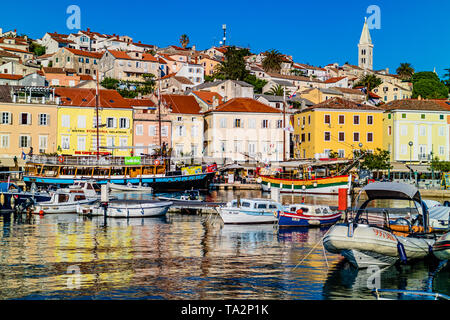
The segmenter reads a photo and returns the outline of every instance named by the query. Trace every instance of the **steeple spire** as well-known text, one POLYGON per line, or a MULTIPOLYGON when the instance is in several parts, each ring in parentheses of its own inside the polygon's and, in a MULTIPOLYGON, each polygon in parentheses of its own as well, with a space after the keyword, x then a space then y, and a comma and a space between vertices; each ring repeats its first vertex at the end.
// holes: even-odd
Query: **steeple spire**
POLYGON ((373 70, 373 47, 366 16, 363 27, 358 46, 358 66, 363 69, 373 70))
POLYGON ((359 44, 372 44, 372 42, 368 26, 367 21, 367 17, 365 17, 365 20, 363 28, 360 39, 359 44))

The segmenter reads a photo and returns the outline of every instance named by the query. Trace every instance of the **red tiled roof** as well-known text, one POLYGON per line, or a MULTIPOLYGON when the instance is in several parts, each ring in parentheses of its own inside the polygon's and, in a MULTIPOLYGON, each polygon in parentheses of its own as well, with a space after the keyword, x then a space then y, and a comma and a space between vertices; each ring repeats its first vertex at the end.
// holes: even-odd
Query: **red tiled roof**
POLYGON ((93 52, 86 51, 70 48, 63 48, 65 49, 72 53, 76 55, 89 57, 99 59, 103 56, 103 53, 93 52))
POLYGON ((341 81, 341 80, 347 78, 345 77, 332 77, 324 81, 326 83, 335 83, 341 81))
POLYGON ((161 100, 165 106, 172 109, 172 113, 187 114, 200 114, 201 108, 194 96, 169 94, 165 95, 161 95, 161 100))
POLYGON ((237 112, 258 113, 281 113, 282 111, 275 108, 271 107, 256 100, 251 98, 234 98, 218 106, 216 109, 207 112, 237 112))
POLYGON ((90 75, 79 75, 81 81, 88 81, 92 80, 92 81, 94 80, 92 76, 90 75))
POLYGON ((155 105, 155 104, 152 100, 148 99, 131 99, 127 98, 125 99, 131 106, 136 107, 154 107, 155 105))
POLYGON ((323 109, 344 109, 361 110, 365 110, 384 111, 381 108, 373 106, 360 103, 356 103, 339 97, 334 97, 336 98, 329 99, 325 101, 307 108, 304 110, 323 109))
POLYGON ((72 73, 76 74, 76 70, 74 69, 65 68, 47 67, 43 67, 42 69, 45 74, 61 74, 72 73))
POLYGON ((117 50, 108 50, 109 53, 115 57, 115 58, 120 59, 132 60, 132 59, 126 52, 117 50))
POLYGON ((31 54, 31 52, 28 52, 30 51, 14 48, 0 46, 0 49, 7 51, 12 51, 16 52, 27 53, 31 54))
MULTIPOLYGON (((67 106, 96 107, 96 89, 72 88, 57 87, 55 90, 55 95, 61 98, 61 105, 67 106)), ((99 90, 99 107, 106 108, 131 108, 130 104, 115 90, 99 90)))
POLYGON ((22 77, 24 76, 18 75, 4 74, 0 74, 0 79, 17 80, 24 78, 22 77))
POLYGON ((428 100, 406 99, 398 100, 389 102, 382 106, 383 109, 388 110, 405 110, 426 111, 450 111, 450 106, 445 103, 447 102, 440 100, 428 100))
POLYGON ((200 99, 205 102, 209 105, 211 105, 213 102, 214 96, 217 100, 218 99, 219 104, 222 104, 222 101, 223 97, 219 94, 215 92, 205 91, 192 91, 193 95, 194 94, 200 99))

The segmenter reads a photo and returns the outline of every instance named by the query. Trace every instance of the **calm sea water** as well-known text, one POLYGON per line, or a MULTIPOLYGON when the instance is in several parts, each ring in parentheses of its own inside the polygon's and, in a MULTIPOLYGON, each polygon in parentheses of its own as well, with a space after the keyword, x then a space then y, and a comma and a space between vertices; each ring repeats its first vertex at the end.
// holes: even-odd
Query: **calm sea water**
MULTIPOLYGON (((113 219, 93 218, 80 217, 75 214, 50 214, 43 217, 34 216, 30 219, 8 215, 0 218, 0 299, 281 299, 285 300, 300 299, 374 299, 368 286, 371 274, 364 270, 358 272, 339 256, 324 252, 320 241, 327 229, 277 229, 272 225, 244 226, 224 226, 217 215, 192 215, 170 214, 164 218, 113 219)), ((435 266, 423 261, 397 269, 392 266, 381 273, 380 283, 382 288, 418 290, 427 289, 428 276, 435 266)), ((450 295, 449 268, 445 267, 434 279, 434 291, 450 295)), ((232 191, 210 193, 206 199, 213 201, 228 201, 236 196, 232 191)), ((337 205, 337 197, 325 196, 305 197, 305 201, 337 205)), ((261 197, 261 192, 241 192, 241 196, 261 197)), ((283 196, 283 202, 299 201, 300 197, 283 196)), ((139 198, 143 195, 127 195, 128 198, 139 198)))

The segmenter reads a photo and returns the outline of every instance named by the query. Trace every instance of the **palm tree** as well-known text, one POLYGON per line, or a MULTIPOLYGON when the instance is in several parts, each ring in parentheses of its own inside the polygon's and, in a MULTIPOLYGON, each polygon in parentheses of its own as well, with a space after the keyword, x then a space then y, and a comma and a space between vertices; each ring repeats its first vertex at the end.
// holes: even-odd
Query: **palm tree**
POLYGON ((186 34, 182 34, 180 37, 179 41, 183 48, 186 48, 189 43, 189 38, 186 34))
POLYGON ((277 50, 273 49, 265 53, 265 57, 262 62, 262 66, 265 71, 268 72, 275 72, 279 73, 281 69, 281 65, 283 61, 283 55, 277 50))
MULTIPOLYGON (((285 92, 284 88, 280 85, 278 84, 276 85, 271 87, 271 89, 267 92, 265 94, 277 96, 283 96, 285 92)), ((287 91, 286 94, 289 94, 287 91)))
POLYGON ((367 74, 362 77, 354 86, 354 87, 363 86, 366 88, 366 100, 369 100, 369 93, 374 89, 381 85, 383 82, 383 80, 377 77, 373 74, 367 74))
POLYGON ((396 70, 397 74, 399 75, 402 80, 410 80, 412 76, 414 73, 414 68, 412 67, 410 63, 401 63, 399 67, 396 70))

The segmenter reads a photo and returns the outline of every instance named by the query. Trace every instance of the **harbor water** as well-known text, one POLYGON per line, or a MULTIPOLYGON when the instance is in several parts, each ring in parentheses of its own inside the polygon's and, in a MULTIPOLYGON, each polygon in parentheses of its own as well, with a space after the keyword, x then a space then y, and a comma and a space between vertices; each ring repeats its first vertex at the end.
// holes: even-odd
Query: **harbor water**
MULTIPOLYGON (((422 261, 399 268, 393 266, 383 270, 374 277, 373 270, 355 270, 340 256, 325 252, 320 241, 328 229, 278 229, 272 225, 223 225, 219 216, 210 214, 187 215, 172 213, 163 218, 107 219, 100 217, 82 217, 75 214, 50 214, 42 216, 36 215, 29 218, 25 216, 3 215, 0 219, 0 299, 244 299, 308 300, 349 299, 375 299, 371 292, 374 284, 384 289, 427 290, 429 276, 435 266, 432 262, 422 261)), ((235 198, 239 192, 240 197, 270 197, 258 191, 214 191, 205 197, 209 201, 225 202, 235 198)), ((434 278, 433 291, 450 295, 449 268, 445 267, 434 278)), ((305 202, 337 206, 337 196, 305 196, 305 202)), ((300 201, 300 196, 282 195, 284 203, 300 201)), ((120 196, 124 198, 145 198, 146 195, 129 194, 120 196)))

